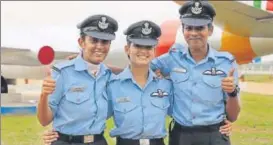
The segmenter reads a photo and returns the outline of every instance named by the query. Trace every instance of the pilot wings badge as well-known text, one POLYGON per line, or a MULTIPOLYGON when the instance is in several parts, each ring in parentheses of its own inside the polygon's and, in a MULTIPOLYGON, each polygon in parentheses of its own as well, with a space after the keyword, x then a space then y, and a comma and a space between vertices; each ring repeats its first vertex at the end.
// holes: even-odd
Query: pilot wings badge
POLYGON ((209 75, 214 76, 219 75, 223 75, 226 73, 224 71, 220 70, 218 70, 214 67, 212 67, 211 70, 205 70, 203 73, 203 75, 209 75))
POLYGON ((151 97, 157 97, 162 98, 169 95, 168 93, 163 91, 164 90, 158 89, 156 90, 158 91, 151 93, 151 97))

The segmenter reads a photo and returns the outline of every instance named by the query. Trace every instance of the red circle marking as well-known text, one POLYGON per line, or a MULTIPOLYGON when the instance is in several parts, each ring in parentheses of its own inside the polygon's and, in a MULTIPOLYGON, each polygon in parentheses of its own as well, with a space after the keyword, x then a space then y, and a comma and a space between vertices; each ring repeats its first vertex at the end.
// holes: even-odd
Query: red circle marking
POLYGON ((175 20, 168 20, 163 22, 160 27, 161 27, 162 33, 160 37, 159 38, 159 43, 156 49, 156 56, 159 56, 163 54, 168 52, 170 48, 175 42, 178 28, 181 26, 181 22, 177 19, 173 19, 175 20))
POLYGON ((54 59, 54 51, 52 47, 48 46, 44 46, 42 47, 41 47, 38 54, 38 58, 41 64, 46 65, 50 64, 54 59))

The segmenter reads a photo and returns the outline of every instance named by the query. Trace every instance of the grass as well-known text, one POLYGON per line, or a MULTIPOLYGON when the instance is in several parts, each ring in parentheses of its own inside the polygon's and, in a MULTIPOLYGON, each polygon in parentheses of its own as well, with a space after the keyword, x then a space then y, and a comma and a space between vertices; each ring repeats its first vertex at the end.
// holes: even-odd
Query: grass
POLYGON ((31 115, 21 116, 23 115, 17 116, 3 116, 2 114, 1 119, 1 145, 42 145, 41 136, 45 128, 41 126, 38 122, 38 121, 34 115, 29 116, 31 115))
MULTIPOLYGON (((260 95, 247 93, 242 93, 241 96, 242 108, 240 116, 238 120, 233 125, 233 130, 231 139, 232 141, 232 145, 273 145, 273 96, 260 95)), ((2 145, 42 145, 41 135, 45 130, 51 128, 49 127, 45 128, 40 125, 34 115, 24 116, 1 116, 1 139, 2 145)), ((112 119, 107 121, 107 129, 105 135, 109 144, 110 145, 114 145, 114 139, 110 138, 108 133, 109 129, 113 127, 113 123, 112 119)), ((171 121, 168 117, 167 122, 171 121)), ((167 143, 167 138, 165 140, 167 143)))
POLYGON ((241 97, 242 107, 239 119, 233 124, 232 141, 233 145, 273 145, 273 96, 260 95, 248 93, 242 93, 242 99, 241 97))
POLYGON ((273 75, 245 75, 245 81, 254 82, 264 83, 268 83, 273 82, 273 75))

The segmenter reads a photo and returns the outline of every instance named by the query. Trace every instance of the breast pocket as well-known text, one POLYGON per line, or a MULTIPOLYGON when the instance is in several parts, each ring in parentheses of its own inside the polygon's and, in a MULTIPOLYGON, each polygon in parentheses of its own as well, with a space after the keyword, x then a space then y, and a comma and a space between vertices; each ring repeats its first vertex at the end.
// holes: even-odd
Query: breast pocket
POLYGON ((129 102, 125 102, 123 103, 115 103, 114 106, 114 110, 118 112, 124 113, 125 114, 133 110, 137 107, 134 103, 129 102))
POLYGON ((135 116, 137 115, 132 112, 137 109, 137 105, 131 102, 125 102, 119 103, 115 102, 113 107, 114 109, 114 117, 117 124, 129 124, 134 122, 134 118, 138 117, 139 116, 135 116))
POLYGON ((158 111, 162 111, 163 109, 164 112, 167 111, 168 107, 170 106, 170 102, 168 98, 167 97, 165 98, 152 98, 151 100, 151 104, 155 107, 161 110, 158 111))
POLYGON ((184 94, 188 89, 188 84, 189 76, 189 72, 186 72, 184 73, 172 71, 170 74, 170 77, 174 85, 174 89, 175 89, 177 93, 178 91, 181 96, 186 95, 184 94))
POLYGON ((167 114, 168 110, 168 109, 170 106, 170 102, 168 98, 166 97, 164 98, 151 98, 151 103, 153 108, 151 108, 151 116, 153 116, 150 120, 155 123, 163 124, 161 123, 165 122, 165 118, 167 114))
POLYGON ((223 78, 220 76, 216 76, 204 75, 202 81, 203 79, 204 85, 200 92, 202 95, 202 97, 201 98, 206 101, 210 102, 214 104, 217 103, 223 99, 223 93, 221 85, 221 82, 223 78))
POLYGON ((78 105, 83 103, 90 99, 91 92, 90 92, 86 90, 87 91, 79 92, 73 92, 69 91, 65 94, 66 100, 74 104, 77 104, 78 105))

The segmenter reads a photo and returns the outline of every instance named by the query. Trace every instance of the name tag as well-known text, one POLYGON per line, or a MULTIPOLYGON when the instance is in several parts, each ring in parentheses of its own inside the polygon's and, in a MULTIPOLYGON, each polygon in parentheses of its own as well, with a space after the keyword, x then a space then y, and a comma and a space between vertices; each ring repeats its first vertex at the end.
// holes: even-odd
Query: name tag
POLYGON ((188 71, 184 68, 174 68, 172 71, 179 73, 186 73, 188 71))
POLYGON ((84 92, 85 88, 86 87, 81 86, 79 87, 73 87, 68 90, 71 92, 84 92))
POLYGON ((129 97, 118 97, 120 98, 116 98, 116 102, 118 103, 122 103, 129 102, 131 101, 129 97))

